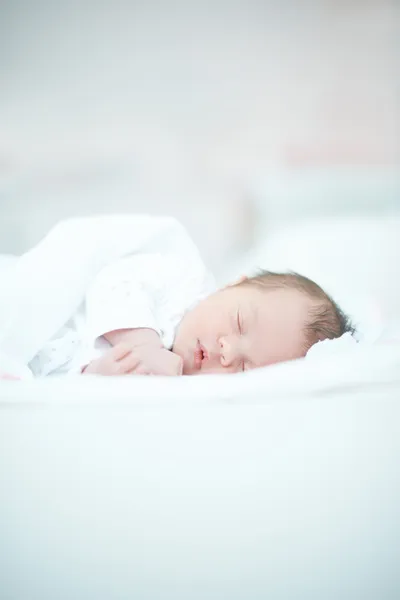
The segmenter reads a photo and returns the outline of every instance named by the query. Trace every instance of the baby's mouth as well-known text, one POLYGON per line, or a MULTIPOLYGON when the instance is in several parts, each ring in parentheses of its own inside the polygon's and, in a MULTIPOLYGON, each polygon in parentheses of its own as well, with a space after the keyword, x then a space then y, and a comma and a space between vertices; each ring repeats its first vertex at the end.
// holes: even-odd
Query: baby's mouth
POLYGON ((206 349, 204 347, 200 342, 198 339, 194 355, 194 359, 195 365, 197 369, 201 369, 202 364, 204 360, 208 359, 208 354, 206 349))

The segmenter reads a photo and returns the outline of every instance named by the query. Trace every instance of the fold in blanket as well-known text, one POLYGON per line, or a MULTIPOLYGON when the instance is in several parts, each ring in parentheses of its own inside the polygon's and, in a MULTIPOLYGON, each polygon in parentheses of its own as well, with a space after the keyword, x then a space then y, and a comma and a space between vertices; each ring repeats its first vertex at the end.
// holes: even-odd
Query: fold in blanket
POLYGON ((180 223, 171 217, 154 217, 146 215, 115 215, 71 219, 58 223, 39 244, 16 260, 12 266, 4 271, 0 299, 0 354, 13 364, 27 365, 42 347, 71 317, 84 299, 87 288, 100 270, 117 259, 139 252, 152 252, 175 253, 199 260, 198 250, 180 223))

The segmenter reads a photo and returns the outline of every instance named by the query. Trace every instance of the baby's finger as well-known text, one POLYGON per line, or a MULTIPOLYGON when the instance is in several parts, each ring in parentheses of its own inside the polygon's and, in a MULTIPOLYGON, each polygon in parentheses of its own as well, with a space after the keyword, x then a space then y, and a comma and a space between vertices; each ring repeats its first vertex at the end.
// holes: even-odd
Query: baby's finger
POLYGON ((139 367, 141 360, 134 352, 130 351, 126 356, 117 363, 119 371, 123 373, 131 373, 135 371, 139 367))
POLYGON ((129 345, 121 343, 122 344, 118 344, 111 349, 110 354, 113 360, 117 361, 121 361, 132 352, 132 348, 129 345))

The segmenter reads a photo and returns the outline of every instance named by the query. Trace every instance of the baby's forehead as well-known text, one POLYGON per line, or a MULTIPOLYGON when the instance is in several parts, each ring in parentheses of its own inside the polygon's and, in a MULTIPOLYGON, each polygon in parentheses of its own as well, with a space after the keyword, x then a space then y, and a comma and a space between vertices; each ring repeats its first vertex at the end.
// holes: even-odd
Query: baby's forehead
POLYGON ((282 286, 262 286, 250 283, 242 287, 246 288, 246 293, 250 302, 258 306, 271 306, 294 305, 308 307, 312 304, 312 299, 302 291, 294 287, 282 286))
POLYGON ((285 330, 290 329, 303 330, 308 318, 313 302, 307 295, 296 289, 285 287, 280 288, 276 287, 269 289, 263 289, 259 286, 250 285, 246 293, 247 297, 247 306, 249 311, 253 316, 255 323, 261 326, 264 324, 269 328, 285 330))

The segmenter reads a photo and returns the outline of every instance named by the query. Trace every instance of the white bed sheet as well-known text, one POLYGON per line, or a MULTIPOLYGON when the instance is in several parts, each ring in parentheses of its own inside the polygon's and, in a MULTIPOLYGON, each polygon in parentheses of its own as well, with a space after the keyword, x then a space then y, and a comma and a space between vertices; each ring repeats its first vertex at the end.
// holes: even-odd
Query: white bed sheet
POLYGON ((182 378, 69 378, 26 382, 5 382, 0 385, 0 587, 4 597, 16 600, 152 600, 170 598, 177 600, 266 600, 308 600, 313 597, 328 600, 396 600, 400 593, 398 558, 400 554, 400 352, 398 346, 362 349, 331 358, 326 355, 241 375, 182 378))

